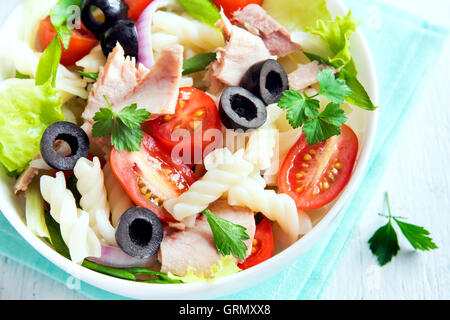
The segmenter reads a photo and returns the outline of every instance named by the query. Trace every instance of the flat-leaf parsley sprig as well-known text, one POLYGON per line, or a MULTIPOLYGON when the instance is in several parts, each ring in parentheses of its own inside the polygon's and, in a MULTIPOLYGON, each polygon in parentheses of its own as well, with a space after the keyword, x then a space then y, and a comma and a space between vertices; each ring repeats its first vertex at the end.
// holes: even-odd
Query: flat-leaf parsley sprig
POLYGON ((246 228, 240 225, 235 224, 216 215, 208 209, 202 212, 206 217, 211 229, 216 247, 219 253, 225 256, 228 255, 233 254, 235 257, 243 260, 246 256, 247 246, 243 241, 244 240, 250 239, 249 235, 245 232, 246 228))
POLYGON ((95 115, 93 119, 95 122, 93 126, 92 137, 103 137, 111 135, 111 144, 120 152, 124 150, 131 152, 140 150, 141 143, 143 136, 143 132, 141 126, 151 115, 146 109, 137 109, 137 105, 135 104, 125 107, 120 112, 115 112, 105 95, 104 98, 109 108, 101 108, 95 115))
POLYGON ((318 77, 320 88, 320 92, 313 96, 308 96, 306 92, 300 93, 293 89, 287 90, 283 93, 283 97, 279 101, 278 106, 283 109, 287 109, 287 113, 286 117, 290 124, 294 129, 303 126, 303 131, 309 145, 313 145, 325 141, 332 136, 341 134, 340 128, 348 119, 343 109, 341 109, 340 104, 344 103, 345 97, 352 94, 352 90, 346 85, 345 81, 341 79, 337 79, 331 69, 325 69, 318 72, 318 77), (326 97, 330 102, 322 112, 320 112, 320 100, 315 98, 320 95, 326 97))
POLYGON ((395 221, 404 236, 416 250, 428 251, 439 248, 437 246, 430 237, 430 232, 422 227, 400 221, 400 220, 405 218, 392 216, 388 192, 386 192, 385 197, 389 215, 387 216, 380 214, 379 215, 384 216, 388 218, 388 223, 378 229, 368 241, 371 251, 377 258, 379 264, 383 266, 390 262, 394 256, 396 256, 400 249, 396 232, 392 221, 395 221))

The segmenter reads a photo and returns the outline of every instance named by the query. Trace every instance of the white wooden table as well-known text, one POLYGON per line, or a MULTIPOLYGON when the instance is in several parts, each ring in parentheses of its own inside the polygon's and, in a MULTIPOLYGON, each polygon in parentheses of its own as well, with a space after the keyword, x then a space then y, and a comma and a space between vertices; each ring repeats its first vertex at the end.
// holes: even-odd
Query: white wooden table
MULTIPOLYGON (((398 148, 392 153, 390 165, 386 170, 379 187, 373 194, 373 198, 327 286, 322 298, 327 299, 450 299, 450 205, 450 43, 448 43, 439 62, 433 78, 424 89, 420 104, 398 140, 398 148), (414 252, 406 241, 400 240, 401 250, 393 262, 382 268, 378 267, 375 259, 368 249, 367 241, 376 229, 385 223, 385 219, 378 216, 377 212, 384 212, 384 191, 390 191, 393 214, 409 217, 409 222, 424 226, 431 231, 433 238, 441 249, 428 253, 414 252)), ((7 299, 85 299, 82 294, 8 259, 0 257, 0 300, 7 299)), ((450 27, 450 0, 382 0, 423 16, 434 22, 450 27)), ((2 12, 4 4, 2 0, 2 12)))

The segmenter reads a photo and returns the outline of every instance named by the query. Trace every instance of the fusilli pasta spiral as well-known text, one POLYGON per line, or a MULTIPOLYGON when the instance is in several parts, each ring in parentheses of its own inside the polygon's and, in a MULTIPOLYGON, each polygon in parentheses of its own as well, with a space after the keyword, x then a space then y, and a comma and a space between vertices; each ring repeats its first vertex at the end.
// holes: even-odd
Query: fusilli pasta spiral
POLYGON ((292 198, 285 194, 278 194, 273 190, 265 190, 264 185, 252 177, 248 177, 230 189, 228 193, 228 203, 233 206, 241 206, 246 207, 256 212, 260 212, 272 221, 276 221, 280 226, 283 231, 287 233, 291 242, 295 242, 298 238, 300 231, 299 218, 295 202, 292 198))
POLYGON ((244 178, 248 176, 253 170, 253 165, 243 158, 243 150, 240 150, 233 154, 227 149, 217 149, 205 158, 205 166, 207 173, 199 180, 192 185, 189 190, 177 198, 171 199, 164 202, 164 206, 168 212, 172 214, 174 218, 180 221, 188 217, 196 215, 206 209, 209 205, 218 199, 233 186, 240 182, 244 178))
POLYGON ((80 206, 90 215, 90 225, 105 242, 110 245, 115 245, 114 229, 109 221, 110 207, 107 198, 107 193, 104 184, 104 177, 98 157, 94 157, 93 161, 83 158, 78 160, 74 168, 74 173, 77 179, 77 188, 81 195, 80 206))
POLYGON ((89 226, 89 215, 84 211, 77 209, 75 200, 72 193, 66 188, 66 184, 63 172, 58 172, 55 178, 48 176, 42 176, 40 182, 40 188, 43 199, 49 203, 51 208, 50 213, 55 220, 60 224, 61 233, 64 240, 69 249, 71 259, 76 263, 80 263, 87 257, 100 257, 101 253, 101 247, 100 242, 93 230, 89 226))

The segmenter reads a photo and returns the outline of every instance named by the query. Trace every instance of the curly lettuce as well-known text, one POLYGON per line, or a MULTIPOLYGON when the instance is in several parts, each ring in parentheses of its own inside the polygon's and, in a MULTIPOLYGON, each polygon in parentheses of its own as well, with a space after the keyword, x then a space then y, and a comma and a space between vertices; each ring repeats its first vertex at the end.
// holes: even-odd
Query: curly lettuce
POLYGON ((333 56, 327 57, 328 63, 336 68, 343 67, 352 74, 356 75, 357 73, 350 50, 350 35, 354 33, 361 23, 353 16, 350 10, 347 15, 343 17, 341 16, 336 16, 335 20, 318 20, 315 27, 310 27, 306 28, 306 31, 312 34, 318 35, 326 43, 333 54, 333 56))
POLYGON ((306 28, 315 26, 317 20, 321 19, 326 21, 331 19, 331 15, 328 9, 326 0, 285 0, 281 2, 280 0, 265 0, 262 7, 275 19, 283 25, 290 31, 304 31, 306 28))
POLYGON ((183 281, 183 283, 213 282, 214 280, 234 274, 241 270, 237 265, 234 259, 229 255, 228 255, 221 258, 218 262, 218 264, 212 266, 210 276, 205 276, 202 272, 200 275, 196 274, 194 268, 190 266, 187 271, 185 276, 180 277, 172 274, 169 272, 168 276, 171 278, 183 281))

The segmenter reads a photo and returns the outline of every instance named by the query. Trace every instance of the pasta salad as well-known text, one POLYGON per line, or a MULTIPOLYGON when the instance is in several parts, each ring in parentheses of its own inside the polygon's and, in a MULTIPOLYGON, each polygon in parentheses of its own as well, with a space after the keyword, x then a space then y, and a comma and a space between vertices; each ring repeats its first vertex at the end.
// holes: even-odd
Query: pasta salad
POLYGON ((0 162, 5 171, 16 179, 14 193, 25 199, 26 227, 65 257, 92 270, 131 281, 174 284, 209 281, 250 268, 267 260, 294 243, 314 227, 313 213, 336 199, 351 178, 358 152, 358 137, 346 122, 354 107, 369 111, 377 109, 357 77, 357 70, 350 51, 350 37, 361 23, 350 12, 345 16, 332 17, 324 0, 51 0, 39 1, 29 0, 24 6, 29 15, 19 38, 10 39, 1 52, 0 111, 0 162))

